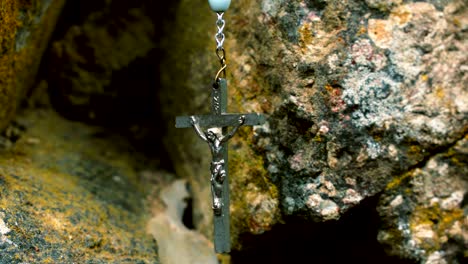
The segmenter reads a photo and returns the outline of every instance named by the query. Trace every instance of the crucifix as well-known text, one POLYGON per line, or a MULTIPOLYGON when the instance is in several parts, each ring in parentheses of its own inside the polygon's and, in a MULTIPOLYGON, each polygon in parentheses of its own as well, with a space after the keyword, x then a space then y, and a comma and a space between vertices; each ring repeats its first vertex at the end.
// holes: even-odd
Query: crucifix
POLYGON ((264 116, 256 113, 244 114, 233 114, 227 113, 227 83, 225 79, 219 78, 212 89, 212 94, 211 98, 212 102, 210 115, 187 116, 180 116, 176 118, 176 128, 194 128, 199 137, 209 144, 212 156, 212 161, 210 167, 211 176, 210 180, 212 196, 212 206, 214 214, 214 239, 215 251, 218 253, 226 253, 230 252, 230 226, 229 198, 228 165, 228 140, 236 133, 240 126, 249 126, 260 125, 265 122, 264 116), (229 132, 229 127, 233 127, 230 131, 229 132), (207 127, 207 131, 202 129, 207 127))
POLYGON ((199 137, 207 143, 210 148, 212 157, 210 168, 210 180, 212 199, 212 206, 214 218, 214 245, 216 253, 226 253, 230 252, 230 213, 228 165, 228 140, 233 137, 241 126, 253 126, 265 123, 265 116, 256 113, 240 114, 227 113, 228 94, 227 89, 227 80, 224 78, 220 78, 221 73, 225 77, 226 66, 225 51, 223 47, 224 37, 223 31, 225 23, 223 16, 224 12, 229 6, 231 0, 209 0, 210 7, 217 13, 218 17, 216 24, 218 28, 218 32, 215 36, 217 44, 216 53, 221 63, 221 68, 217 73, 211 91, 211 114, 207 115, 202 115, 182 116, 176 117, 176 128, 193 128, 199 137))

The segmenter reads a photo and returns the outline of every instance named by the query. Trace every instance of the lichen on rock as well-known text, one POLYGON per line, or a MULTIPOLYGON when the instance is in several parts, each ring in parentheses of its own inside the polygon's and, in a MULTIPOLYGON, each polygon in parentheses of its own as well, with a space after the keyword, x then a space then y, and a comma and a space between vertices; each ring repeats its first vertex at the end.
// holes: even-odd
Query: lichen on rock
MULTIPOLYGON (((383 224, 379 238, 391 254, 428 263, 449 263, 465 253, 460 245, 466 245, 465 229, 466 164, 464 147, 468 130, 467 57, 467 6, 463 0, 400 1, 345 0, 286 1, 282 0, 234 1, 225 18, 229 112, 257 112, 267 115, 267 124, 252 128, 242 128, 230 142, 231 224, 233 247, 238 250, 249 243, 244 235, 260 236, 276 226, 297 218, 318 226, 338 221, 351 209, 382 193, 379 211, 383 224)), ((59 27, 44 64, 50 71, 41 83, 50 89, 51 100, 57 111, 69 118, 139 131, 141 122, 152 123, 152 138, 162 138, 177 176, 189 180, 193 189, 194 209, 193 221, 198 231, 210 238, 213 232, 209 171, 210 154, 208 146, 189 130, 175 130, 173 120, 176 115, 201 114, 209 112, 211 83, 219 67, 215 49, 216 16, 204 0, 182 0, 171 4, 162 26, 153 11, 154 1, 100 1, 85 4, 88 10, 71 23, 59 27)), ((0 197, 2 205, 21 204, 23 211, 3 210, 0 216, 0 243, 13 252, 29 234, 43 228, 61 237, 64 228, 80 237, 77 255, 87 260, 87 252, 95 249, 103 260, 110 254, 125 255, 123 248, 133 243, 125 228, 134 228, 127 219, 140 219, 133 210, 138 202, 127 197, 127 192, 119 188, 123 180, 131 190, 138 190, 138 178, 122 159, 117 164, 93 152, 95 148, 75 150, 63 141, 71 135, 90 139, 85 135, 69 131, 53 142, 40 134, 25 141, 15 136, 25 132, 28 125, 12 123, 4 130, 21 95, 30 85, 16 80, 31 80, 43 49, 62 2, 57 0, 17 1, 4 0, 1 5, 0 46, 0 129, 0 143, 9 154, 0 156, 4 163, 13 162, 14 167, 1 168, 0 181, 4 187, 0 197), (125 224, 115 218, 108 229, 121 231, 122 241, 104 232, 99 224, 116 213, 124 212, 125 224), (86 193, 80 201, 91 210, 69 202, 67 196, 78 193, 71 185, 86 193), (29 205, 27 197, 34 197, 35 190, 50 190, 34 205, 29 205), (68 215, 76 208, 88 210, 90 217, 68 215), (90 226, 98 225, 98 231, 78 230, 81 220, 90 226), (61 207, 51 207, 44 199, 66 200, 61 207), (92 196, 106 204, 85 203, 92 196), (13 223, 23 216, 25 228, 13 223), (70 189, 60 189, 60 181, 67 183, 70 189), (109 190, 96 187, 111 182, 109 190), (36 153, 32 149, 36 144, 44 144, 36 153), (24 215, 36 212, 37 219, 24 215), (18 159, 23 154, 30 159, 18 159)), ((30 253, 41 260, 59 261, 55 244, 39 233, 40 244, 47 248, 30 253)), ((145 260, 156 253, 146 240, 136 254, 145 260)), ((157 224, 173 223, 166 218, 166 207, 157 224)), ((192 234, 177 223, 181 234, 192 234)), ((77 2, 69 1, 71 9, 77 2)))
POLYGON ((0 132, 4 129, 12 119, 19 103, 23 98, 26 92, 33 87, 34 81, 38 70, 42 55, 46 48, 50 37, 55 28, 56 21, 64 4, 65 0, 36 0, 28 1, 2 0, 0 7, 0 103, 0 132))
POLYGON ((382 196, 379 211, 384 222, 378 237, 381 243, 386 244, 390 253, 421 261, 421 263, 458 263, 467 254, 466 247, 468 243, 466 205, 465 199, 467 194, 468 186, 466 179, 467 171, 466 162, 468 142, 466 138, 458 142, 446 152, 437 155, 427 161, 423 167, 415 169, 404 176, 398 185, 391 184, 382 196))
POLYGON ((139 177, 140 170, 151 169, 150 162, 145 162, 143 157, 135 153, 122 137, 109 135, 102 137, 103 130, 64 120, 51 110, 40 110, 28 111, 17 118, 25 125, 26 129, 13 147, 0 152, 0 263, 158 263, 157 244, 146 232, 146 225, 149 220, 149 214, 144 205, 146 189, 142 186, 139 177))
MULTIPOLYGON (((468 97, 466 89, 466 5, 461 1, 286 1, 264 0, 259 4, 252 1, 237 1, 226 14, 226 45, 229 56, 228 73, 231 111, 253 111, 267 114, 269 123, 254 129, 254 137, 244 134, 231 142, 231 165, 233 204, 231 208, 234 232, 255 233, 258 229, 240 225, 253 220, 242 214, 250 205, 261 204, 258 208, 279 208, 280 212, 271 209, 264 211, 277 215, 261 225, 272 226, 282 221, 281 216, 296 216, 320 222, 337 219, 364 200, 381 192, 390 184, 397 186, 403 182, 398 175, 403 175, 461 139, 466 134, 468 97), (247 170, 242 164, 249 164, 247 170)), ((178 18, 169 42, 178 44, 177 51, 192 64, 165 64, 162 81, 163 114, 167 119, 175 113, 197 113, 208 104, 206 89, 216 68, 210 61, 217 62, 210 48, 212 39, 203 37, 215 26, 212 18, 204 17, 194 32, 183 31, 188 21, 199 19, 192 11, 204 8, 202 3, 183 1, 178 10, 178 18), (190 95, 186 98, 177 98, 177 90, 190 95), (182 74, 188 78, 178 82, 174 77, 182 74), (197 40, 194 44, 186 39, 197 40)), ((207 216, 210 212, 210 207, 201 203, 210 199, 205 174, 209 172, 201 164, 209 164, 209 150, 190 132, 180 132, 168 127, 166 140, 173 160, 178 160, 176 170, 179 175, 188 175, 200 195, 198 203, 199 228, 209 235, 207 216)), ((168 61, 180 61, 178 54, 170 53, 168 61)))

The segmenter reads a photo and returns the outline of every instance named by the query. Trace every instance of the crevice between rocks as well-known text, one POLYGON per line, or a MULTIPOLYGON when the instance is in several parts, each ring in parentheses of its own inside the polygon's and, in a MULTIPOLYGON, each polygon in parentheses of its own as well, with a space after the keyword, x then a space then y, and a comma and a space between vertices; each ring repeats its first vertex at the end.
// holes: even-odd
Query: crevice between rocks
POLYGON ((245 246, 242 250, 232 252, 232 264, 269 263, 313 263, 330 264, 334 263, 405 264, 410 264, 415 262, 391 256, 385 253, 384 248, 377 240, 377 234, 380 222, 376 209, 380 194, 365 200, 359 205, 351 209, 338 221, 331 221, 323 223, 306 222, 305 220, 290 217, 285 219, 286 225, 282 224, 275 226, 272 230, 260 235, 253 235, 245 234, 240 237, 245 246))
POLYGON ((429 150, 429 154, 423 157, 423 159, 415 164, 411 166, 405 171, 400 173, 400 175, 410 172, 416 169, 419 169, 424 168, 431 159, 438 155, 446 153, 451 149, 456 146, 459 142, 468 136, 465 131, 463 135, 457 138, 451 143, 446 145, 440 146, 434 148, 429 150))

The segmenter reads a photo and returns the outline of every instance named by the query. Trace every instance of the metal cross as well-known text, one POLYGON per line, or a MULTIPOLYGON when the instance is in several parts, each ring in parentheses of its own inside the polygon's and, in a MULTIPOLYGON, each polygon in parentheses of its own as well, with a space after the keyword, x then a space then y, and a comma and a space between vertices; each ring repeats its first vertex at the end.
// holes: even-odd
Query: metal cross
POLYGON ((227 142, 237 131, 240 126, 245 125, 251 126, 264 124, 265 120, 264 116, 256 113, 246 114, 231 114, 227 113, 227 83, 225 79, 219 78, 213 87, 212 92, 211 115, 185 116, 176 117, 176 128, 188 128, 193 127, 200 138, 207 142, 211 150, 212 156, 212 160, 210 168, 211 174, 212 207, 214 214, 214 239, 215 251, 218 253, 226 253, 230 252, 230 213, 229 208, 230 204, 229 197, 228 168, 228 146, 227 142), (217 128, 222 131, 217 132, 209 128, 217 128), (231 131, 227 131, 229 126, 233 127, 231 131), (207 128, 206 132, 202 128, 207 128))

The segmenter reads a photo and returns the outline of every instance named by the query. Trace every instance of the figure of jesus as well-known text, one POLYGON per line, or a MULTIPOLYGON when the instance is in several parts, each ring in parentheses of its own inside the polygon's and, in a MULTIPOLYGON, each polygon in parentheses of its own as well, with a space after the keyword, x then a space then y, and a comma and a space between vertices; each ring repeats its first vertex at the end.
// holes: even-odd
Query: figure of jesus
POLYGON ((211 189, 213 201, 212 207, 214 211, 215 215, 221 215, 223 203, 222 202, 222 195, 223 185, 226 175, 226 170, 224 156, 224 150, 225 146, 224 143, 234 136, 237 131, 239 127, 243 125, 245 121, 245 116, 240 116, 238 120, 238 124, 226 135, 218 134, 213 131, 209 129, 205 131, 202 130, 196 117, 191 115, 190 121, 196 132, 201 139, 208 143, 211 151, 212 157, 212 161, 210 166, 211 176, 211 189))

